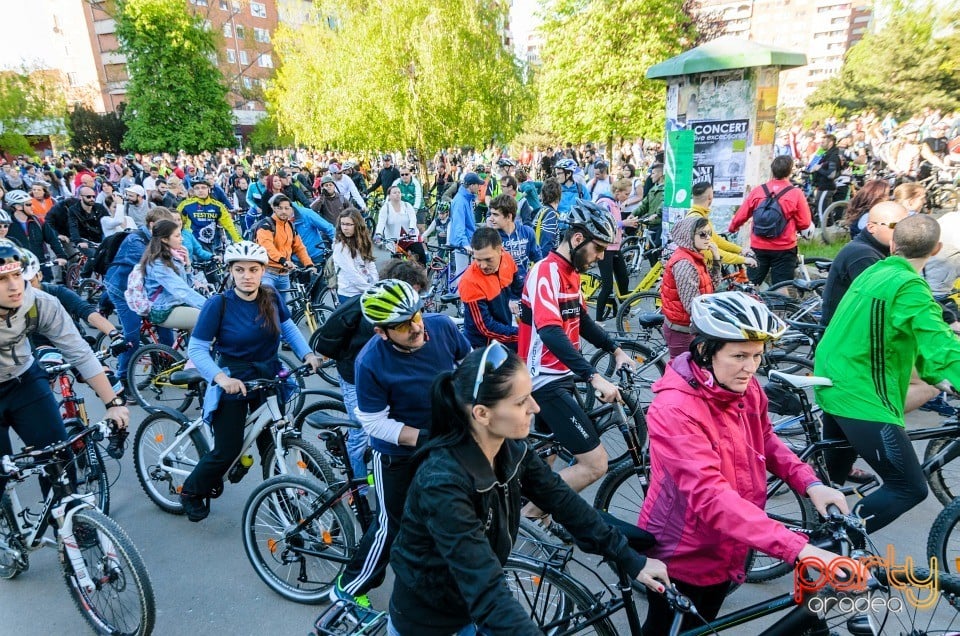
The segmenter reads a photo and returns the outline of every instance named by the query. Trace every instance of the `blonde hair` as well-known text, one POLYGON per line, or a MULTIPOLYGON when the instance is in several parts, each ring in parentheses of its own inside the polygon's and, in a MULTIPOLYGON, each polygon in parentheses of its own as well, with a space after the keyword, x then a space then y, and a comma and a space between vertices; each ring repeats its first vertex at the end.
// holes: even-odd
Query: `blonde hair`
POLYGON ((907 202, 919 196, 925 196, 925 190, 924 186, 918 183, 902 183, 895 188, 893 192, 893 200, 905 207, 907 202))
POLYGON ((623 178, 625 179, 619 179, 614 182, 612 186, 612 191, 617 192, 633 192, 633 184, 631 180, 623 178))

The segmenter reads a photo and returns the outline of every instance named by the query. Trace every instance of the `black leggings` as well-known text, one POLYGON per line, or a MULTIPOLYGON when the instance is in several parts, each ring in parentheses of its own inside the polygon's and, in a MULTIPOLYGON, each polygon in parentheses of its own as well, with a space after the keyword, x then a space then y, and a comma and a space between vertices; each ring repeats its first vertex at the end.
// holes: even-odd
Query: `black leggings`
MULTIPOLYGON (((610 300, 613 290, 614 277, 616 279, 617 287, 622 295, 629 289, 629 276, 623 256, 619 250, 607 250, 604 257, 598 264, 601 277, 601 287, 597 297, 596 314, 596 320, 601 322, 606 307, 610 300)), ((617 303, 613 302, 614 308, 617 303)))
MULTIPOLYGON (((730 587, 730 582, 706 586, 697 586, 673 579, 674 584, 681 593, 692 601, 698 612, 707 622, 714 620, 717 616, 730 587)), ((674 616, 674 612, 663 595, 651 592, 647 592, 647 598, 649 607, 646 621, 643 626, 643 636, 663 636, 669 634, 674 616)), ((702 625, 702 621, 698 618, 688 614, 684 618, 680 631, 690 630, 702 625)))
POLYGON ((854 512, 865 520, 867 533, 872 533, 888 525, 900 516, 926 499, 928 488, 920 463, 904 428, 894 424, 865 421, 832 415, 825 412, 823 419, 823 439, 848 439, 853 449, 829 451, 825 453, 827 468, 831 480, 836 484, 842 485, 858 455, 862 456, 883 481, 883 485, 866 496, 855 505, 854 512))

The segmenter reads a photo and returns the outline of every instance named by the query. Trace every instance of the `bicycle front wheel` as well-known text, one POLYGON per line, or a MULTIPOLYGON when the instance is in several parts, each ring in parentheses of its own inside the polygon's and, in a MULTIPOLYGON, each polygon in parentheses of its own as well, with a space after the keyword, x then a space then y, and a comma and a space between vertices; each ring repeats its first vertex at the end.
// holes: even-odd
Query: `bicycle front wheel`
MULTIPOLYGON (((539 561, 518 556, 511 556, 503 568, 506 585, 525 612, 548 635, 571 633, 582 635, 614 636, 618 633, 609 618, 602 618, 589 625, 585 624, 594 609, 601 610, 603 606, 592 594, 573 579, 539 561)), ((644 597, 635 594, 636 601, 640 602, 644 597)), ((640 616, 646 615, 646 610, 641 608, 640 616)))
POLYGON ((631 460, 627 459, 612 467, 604 478, 599 487, 594 500, 594 508, 606 512, 620 520, 633 525, 637 524, 639 517, 640 510, 644 502, 648 485, 648 477, 642 470, 638 470, 631 460))
POLYGON ((89 579, 80 577, 63 541, 59 543, 60 557, 64 578, 78 609, 97 633, 116 635, 146 635, 152 633, 156 615, 154 594, 147 570, 138 551, 131 540, 117 523, 97 510, 86 508, 76 512, 72 519, 74 536, 89 579))
POLYGON ((102 513, 109 516, 110 498, 110 482, 99 445, 87 437, 84 442, 84 447, 80 450, 75 452, 75 459, 77 471, 77 492, 81 494, 92 493, 95 498, 96 505, 102 513))
POLYGON ((960 624, 960 579, 957 575, 938 572, 922 567, 913 567, 908 560, 907 565, 900 565, 879 569, 876 574, 878 581, 885 586, 889 595, 879 604, 871 603, 867 613, 871 615, 872 622, 883 627, 883 634, 907 634, 921 636, 955 634, 960 624))
POLYGON ((825 244, 835 243, 841 241, 844 236, 849 237, 849 232, 846 227, 840 224, 844 217, 849 203, 848 200, 834 202, 824 210, 820 217, 820 223, 821 235, 825 244))
POLYGON ((930 489, 944 507, 960 497, 960 465, 954 461, 960 453, 960 441, 953 438, 932 439, 927 446, 924 456, 924 462, 946 450, 944 465, 930 473, 927 479, 930 489))
POLYGON ((320 450, 308 442, 298 437, 291 435, 283 438, 283 448, 279 454, 275 452, 275 448, 272 444, 265 453, 262 464, 264 480, 268 479, 274 476, 282 475, 302 477, 311 477, 328 487, 337 481, 331 468, 320 450))
POLYGON ((960 520, 960 498, 945 507, 937 517, 931 528, 927 544, 927 557, 938 559, 938 568, 944 572, 957 574, 960 570, 960 520))
MULTIPOLYGON (((770 518, 792 529, 810 529, 819 515, 808 499, 799 495, 781 482, 778 488, 767 497, 765 511, 770 518)), ((769 581, 793 572, 795 566, 777 558, 752 550, 748 559, 746 582, 753 583, 769 581)))
POLYGON ((662 314, 662 303, 659 292, 653 291, 642 291, 630 295, 619 307, 616 318, 618 331, 629 333, 646 333, 652 345, 657 347, 665 345, 662 333, 662 329, 658 327, 649 329, 641 327, 637 318, 642 314, 662 314))
POLYGON ((126 373, 127 387, 140 405, 148 410, 152 406, 166 406, 181 412, 185 411, 192 402, 193 394, 187 385, 173 384, 170 379, 171 374, 184 368, 186 360, 183 354, 164 344, 150 344, 137 349, 131 357, 126 373))
POLYGON ((156 413, 147 417, 141 424, 135 436, 134 449, 134 464, 141 487, 150 499, 165 512, 179 515, 184 513, 180 500, 180 495, 185 479, 194 469, 202 456, 208 452, 207 442, 199 430, 194 430, 177 443, 177 436, 184 432, 189 424, 172 418, 164 413, 156 413))
POLYGON ((305 477, 278 476, 262 483, 252 493, 245 504, 242 520, 244 549, 251 564, 259 577, 274 591, 286 599, 300 603, 313 604, 325 601, 331 586, 344 569, 357 547, 353 519, 342 502, 338 502, 317 516, 312 517, 328 493, 324 485, 305 477), (309 518, 310 522, 299 532, 288 534, 300 521, 309 518))

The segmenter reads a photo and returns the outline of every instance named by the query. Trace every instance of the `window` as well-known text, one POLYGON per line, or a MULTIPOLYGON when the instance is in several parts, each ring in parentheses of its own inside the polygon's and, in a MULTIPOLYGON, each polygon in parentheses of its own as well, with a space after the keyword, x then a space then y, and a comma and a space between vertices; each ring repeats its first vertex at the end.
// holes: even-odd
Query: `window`
POLYGON ((241 9, 240 0, 232 0, 231 4, 234 12, 239 12, 241 9))
POLYGON ((252 17, 267 18, 266 5, 259 2, 251 1, 250 5, 251 13, 252 17))
POLYGON ((273 68, 272 55, 267 53, 261 53, 258 58, 258 66, 266 68, 273 68))
POLYGON ((241 64, 246 65, 249 63, 248 60, 248 56, 246 51, 244 50, 240 50, 239 53, 239 60, 241 64))
POLYGON ((234 49, 227 48, 226 51, 226 58, 228 63, 232 64, 236 64, 236 53, 234 49))
POLYGON ((204 7, 208 5, 208 4, 207 0, 190 0, 190 3, 196 6, 202 6, 204 7))
POLYGON ((223 34, 225 38, 233 38, 233 31, 231 23, 225 23, 223 26, 223 34))
POLYGON ((71 72, 67 74, 68 81, 70 86, 77 86, 79 82, 78 83, 78 78, 77 73, 71 72))
POLYGON ((254 38, 257 42, 266 43, 270 43, 270 33, 268 29, 254 28, 254 38))
POLYGON ((251 89, 252 87, 252 82, 251 78, 243 76, 245 77, 242 78, 243 86, 247 89, 251 89))
POLYGON ((220 10, 228 10, 228 0, 219 0, 219 6, 220 10))
POLYGON ((236 37, 239 39, 244 39, 245 35, 245 29, 243 25, 237 24, 235 27, 236 37))

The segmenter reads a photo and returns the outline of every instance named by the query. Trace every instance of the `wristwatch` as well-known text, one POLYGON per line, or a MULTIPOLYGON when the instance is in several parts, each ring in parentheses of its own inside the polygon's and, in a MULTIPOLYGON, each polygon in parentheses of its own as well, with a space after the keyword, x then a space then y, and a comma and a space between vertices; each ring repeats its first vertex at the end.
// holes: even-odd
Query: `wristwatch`
POLYGON ((126 405, 126 401, 123 397, 119 396, 115 396, 111 401, 105 403, 106 408, 121 407, 126 405))

